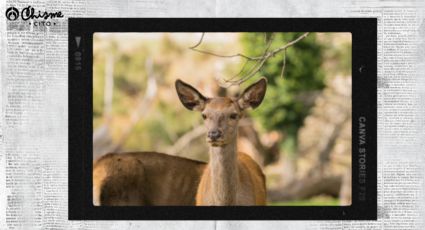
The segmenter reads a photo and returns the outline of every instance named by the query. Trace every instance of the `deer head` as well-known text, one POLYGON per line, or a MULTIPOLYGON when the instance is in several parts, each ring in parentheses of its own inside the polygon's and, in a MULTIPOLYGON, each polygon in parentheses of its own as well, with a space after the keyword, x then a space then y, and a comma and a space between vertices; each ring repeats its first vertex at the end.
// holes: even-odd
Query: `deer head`
POLYGON ((201 112, 207 131, 207 142, 213 146, 222 146, 230 143, 236 141, 238 123, 244 110, 248 108, 255 108, 260 105, 265 95, 267 83, 266 78, 263 77, 258 81, 250 86, 237 98, 221 97, 207 98, 190 85, 180 80, 175 81, 175 86, 180 100, 187 109, 201 112))

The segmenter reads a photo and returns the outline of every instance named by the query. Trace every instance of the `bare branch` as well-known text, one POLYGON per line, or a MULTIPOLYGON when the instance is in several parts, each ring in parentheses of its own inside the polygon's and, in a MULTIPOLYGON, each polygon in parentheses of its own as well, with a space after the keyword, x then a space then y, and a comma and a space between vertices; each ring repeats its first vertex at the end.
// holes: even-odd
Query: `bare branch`
POLYGON ((261 70, 265 63, 268 59, 273 57, 280 52, 284 51, 284 56, 282 68, 281 73, 281 77, 283 77, 286 64, 286 51, 287 49, 303 39, 309 35, 308 31, 294 40, 282 46, 271 51, 269 50, 274 39, 274 34, 273 32, 267 40, 267 33, 264 38, 267 43, 266 48, 261 56, 254 57, 239 53, 232 55, 227 55, 217 54, 209 51, 198 49, 202 42, 204 37, 204 32, 198 42, 198 43, 191 47, 188 47, 192 50, 201 53, 218 57, 223 58, 233 58, 238 57, 246 59, 246 61, 242 67, 240 72, 228 79, 223 79, 224 84, 221 82, 219 82, 220 86, 227 88, 233 85, 239 85, 244 82, 253 77, 257 73, 261 70), (251 68, 243 74, 246 66, 250 62, 255 62, 251 68), (240 79, 234 79, 239 78, 240 79))
POLYGON ((283 63, 281 71, 281 76, 280 74, 281 78, 284 78, 284 73, 286 65, 286 49, 284 50, 283 63))
POLYGON ((189 49, 190 49, 197 52, 214 56, 218 57, 227 58, 241 57, 246 59, 249 60, 257 60, 261 58, 259 57, 250 57, 246 55, 240 53, 232 55, 228 55, 216 54, 212 52, 204 50, 197 49, 201 44, 203 40, 205 33, 202 33, 200 40, 193 46, 189 47, 189 49))
POLYGON ((296 39, 286 44, 286 45, 276 49, 273 52, 273 54, 275 54, 283 50, 285 50, 296 43, 308 36, 309 32, 307 32, 305 33, 296 39))
POLYGON ((245 69, 246 65, 248 64, 249 60, 245 60, 245 61, 239 73, 238 73, 231 78, 229 79, 233 79, 236 78, 236 77, 241 75, 245 69))
POLYGON ((241 57, 252 61, 257 60, 262 58, 260 57, 250 57, 240 53, 232 55, 226 55, 211 53, 213 52, 197 49, 196 47, 194 48, 190 47, 190 49, 197 52, 214 56, 224 58, 230 58, 241 57))
POLYGON ((193 49, 194 49, 199 46, 202 42, 205 34, 205 32, 203 32, 199 41, 198 42, 198 43, 191 47, 188 48, 193 49))
POLYGON ((202 125, 195 127, 194 129, 186 133, 182 136, 175 142, 173 146, 169 147, 165 152, 168 154, 173 155, 181 155, 181 151, 193 141, 197 138, 203 135, 206 131, 204 126, 202 125))

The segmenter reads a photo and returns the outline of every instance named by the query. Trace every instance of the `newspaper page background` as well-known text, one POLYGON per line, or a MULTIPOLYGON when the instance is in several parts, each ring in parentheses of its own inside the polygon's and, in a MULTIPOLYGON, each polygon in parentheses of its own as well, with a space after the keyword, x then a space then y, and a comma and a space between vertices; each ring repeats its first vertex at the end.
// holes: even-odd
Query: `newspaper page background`
POLYGON ((0 23, 1 42, 0 51, 1 94, 0 153, 0 229, 154 229, 234 229, 425 229, 424 175, 425 169, 425 104, 424 100, 425 94, 425 14, 423 1, 391 1, 365 0, 340 2, 331 0, 321 1, 292 0, 288 1, 219 0, 211 1, 132 0, 122 2, 109 0, 99 1, 26 1, 7 0, 0 3, 1 18, 0 23), (68 121, 68 98, 67 17, 378 17, 378 221, 154 221, 68 221, 67 173, 68 157, 67 145, 68 121), (29 5, 41 10, 62 11, 66 18, 57 21, 60 25, 46 31, 23 25, 13 26, 5 20, 4 13, 9 6, 25 7, 29 5))

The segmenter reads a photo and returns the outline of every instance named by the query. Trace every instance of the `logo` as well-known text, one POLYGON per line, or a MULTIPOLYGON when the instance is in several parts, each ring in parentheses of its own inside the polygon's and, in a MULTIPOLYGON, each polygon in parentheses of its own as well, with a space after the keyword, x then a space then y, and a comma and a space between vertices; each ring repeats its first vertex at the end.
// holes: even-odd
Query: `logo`
POLYGON ((51 22, 50 20, 54 19, 63 18, 64 16, 61 11, 53 12, 43 11, 37 10, 31 6, 28 6, 19 11, 17 8, 13 7, 9 7, 6 11, 6 18, 10 21, 15 21, 20 18, 24 21, 31 20, 30 25, 39 26, 47 26, 56 25, 56 22, 51 22))
POLYGON ((17 8, 13 7, 9 7, 6 11, 6 18, 11 21, 17 20, 19 17, 19 10, 17 8))

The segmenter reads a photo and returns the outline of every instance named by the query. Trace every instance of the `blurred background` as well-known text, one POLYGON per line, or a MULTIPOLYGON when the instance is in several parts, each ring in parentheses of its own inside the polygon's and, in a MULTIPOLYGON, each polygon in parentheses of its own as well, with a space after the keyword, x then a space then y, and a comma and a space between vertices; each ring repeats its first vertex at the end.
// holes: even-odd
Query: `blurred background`
POLYGON ((240 53, 252 57, 261 56, 267 48, 274 50, 299 37, 304 33, 204 33, 95 33, 93 48, 93 159, 109 152, 144 151, 155 151, 208 162, 208 149, 200 113, 186 110, 178 99, 174 86, 175 79, 179 78, 195 87, 206 96, 234 96, 264 75, 268 80, 267 92, 264 101, 257 109, 249 111, 244 119, 240 121, 238 144, 239 150, 250 154, 264 170, 267 181, 269 205, 320 205, 351 205, 351 33, 312 33, 286 50, 267 59, 261 69, 250 78, 239 85, 227 85, 225 80, 237 80, 251 69, 258 67, 255 62, 248 62, 242 57, 220 57, 214 54, 227 56, 240 53), (192 50, 193 46, 208 53, 192 50))

